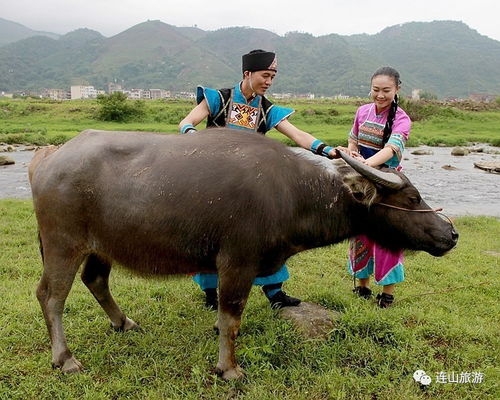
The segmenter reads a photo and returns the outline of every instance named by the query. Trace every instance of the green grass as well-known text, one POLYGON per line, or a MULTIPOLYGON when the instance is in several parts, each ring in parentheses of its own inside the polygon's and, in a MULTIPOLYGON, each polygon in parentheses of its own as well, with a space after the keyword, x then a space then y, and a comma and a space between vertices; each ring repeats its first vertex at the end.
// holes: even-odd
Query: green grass
POLYGON ((260 291, 254 288, 243 317, 241 334, 237 341, 237 357, 247 373, 242 382, 223 382, 213 373, 217 358, 217 338, 212 329, 216 316, 202 307, 202 295, 189 278, 161 279, 143 279, 115 266, 111 278, 112 292, 124 311, 142 326, 143 332, 116 333, 112 330, 104 313, 82 282, 77 278, 66 303, 64 320, 69 346, 86 368, 85 372, 77 375, 64 375, 50 367, 50 347, 46 326, 34 292, 42 270, 36 235, 36 223, 30 201, 0 200, 0 399, 122 399, 376 399, 498 399, 499 307, 499 286, 500 220, 483 217, 456 219, 456 225, 461 237, 457 248, 443 258, 434 258, 424 253, 408 254, 406 262, 407 280, 396 288, 396 301, 392 309, 378 309, 373 302, 355 298, 351 292, 352 281, 345 271, 346 243, 302 253, 288 261, 291 277, 285 286, 289 293, 342 313, 335 328, 326 340, 307 340, 298 335, 290 323, 277 317, 260 291), (484 383, 436 384, 436 373, 441 372, 480 372, 484 374, 484 383), (424 369, 434 380, 424 391, 413 381, 412 374, 417 369, 424 369))
MULTIPOLYGON (((131 130, 176 133, 178 123, 194 106, 194 101, 178 100, 159 100, 146 102, 146 116, 141 120, 124 123, 100 121, 96 119, 98 107, 96 100, 59 102, 47 100, 10 100, 0 99, 0 142, 13 143, 28 143, 37 145, 62 143, 86 129, 131 130)), ((500 146, 498 127, 500 123, 500 107, 483 107, 482 111, 474 111, 455 108, 450 105, 407 103, 415 117, 408 145, 415 146, 422 144, 432 145, 445 144, 450 146, 461 145, 471 142, 482 142, 500 146)), ((356 108, 365 101, 360 100, 340 101, 324 100, 279 102, 275 103, 297 110, 290 119, 295 125, 331 145, 346 145, 348 133, 351 127, 356 108)), ((291 144, 293 143, 274 129, 267 135, 291 144)))

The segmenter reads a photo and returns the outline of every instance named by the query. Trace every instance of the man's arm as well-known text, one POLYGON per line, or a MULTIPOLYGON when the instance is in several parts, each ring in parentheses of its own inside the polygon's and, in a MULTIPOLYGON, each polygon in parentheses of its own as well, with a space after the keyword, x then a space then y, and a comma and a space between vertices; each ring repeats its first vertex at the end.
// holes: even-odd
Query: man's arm
POLYGON ((183 132, 183 128, 187 126, 195 127, 197 125, 202 121, 208 117, 209 113, 209 109, 207 103, 204 98, 197 106, 193 108, 189 114, 179 123, 179 130, 184 134, 186 130, 185 128, 183 132))
MULTIPOLYGON (((286 119, 276 125, 276 129, 283 134, 295 142, 296 144, 305 149, 313 151, 313 143, 318 142, 318 140, 310 134, 306 132, 301 130, 292 124, 286 119)), ((330 147, 327 152, 328 156, 332 158, 338 158, 338 156, 335 149, 330 147)), ((329 146, 325 147, 328 148, 329 146)))

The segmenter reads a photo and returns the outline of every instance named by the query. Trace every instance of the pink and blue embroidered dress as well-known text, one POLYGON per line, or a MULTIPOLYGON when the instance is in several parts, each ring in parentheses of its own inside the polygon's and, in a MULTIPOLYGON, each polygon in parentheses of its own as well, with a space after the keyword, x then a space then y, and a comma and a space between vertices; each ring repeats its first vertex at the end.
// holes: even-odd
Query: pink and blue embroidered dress
MULTIPOLYGON (((411 120, 402 109, 398 107, 393 124, 392 131, 387 143, 383 144, 383 133, 389 111, 389 109, 377 114, 375 103, 370 103, 358 108, 352 128, 349 135, 349 141, 357 144, 360 154, 366 159, 375 154, 383 148, 389 146, 394 150, 394 156, 384 164, 390 168, 401 169, 400 163, 402 158, 402 154, 411 129, 411 120)), ((386 285, 398 283, 404 281, 403 252, 391 252, 381 247, 362 234, 350 240, 348 266, 350 273, 361 279, 374 275, 375 282, 380 285, 386 285)))

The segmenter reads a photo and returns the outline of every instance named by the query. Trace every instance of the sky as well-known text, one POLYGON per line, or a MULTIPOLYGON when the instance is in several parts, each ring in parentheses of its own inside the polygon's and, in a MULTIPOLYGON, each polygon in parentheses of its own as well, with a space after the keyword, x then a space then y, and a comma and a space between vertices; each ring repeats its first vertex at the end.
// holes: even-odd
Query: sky
POLYGON ((424 22, 439 20, 461 21, 481 34, 500 41, 500 2, 496 0, 396 0, 383 1, 363 0, 305 0, 271 1, 255 0, 251 1, 223 0, 0 0, 0 17, 9 20, 20 23, 32 29, 64 34, 79 28, 88 28, 99 32, 107 37, 115 35, 139 23, 149 20, 160 20, 165 23, 177 26, 195 26, 204 30, 213 30, 234 26, 242 26, 265 29, 281 35, 293 31, 308 33, 318 36, 330 34, 348 35, 365 33, 372 34, 378 33, 386 27, 413 21, 424 22))

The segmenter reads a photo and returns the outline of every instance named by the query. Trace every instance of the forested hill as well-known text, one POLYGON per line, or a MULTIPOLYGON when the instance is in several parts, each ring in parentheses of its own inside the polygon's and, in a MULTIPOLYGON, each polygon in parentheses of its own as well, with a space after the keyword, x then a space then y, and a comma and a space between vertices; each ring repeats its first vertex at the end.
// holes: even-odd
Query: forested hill
POLYGON ((57 39, 60 35, 54 33, 38 31, 33 30, 25 26, 15 22, 0 18, 0 46, 30 37, 39 35, 43 36, 47 36, 52 38, 57 39))
MULTIPOLYGON (((72 84, 90 84, 103 89, 110 80, 122 83, 128 88, 158 88, 193 91, 197 84, 214 87, 224 87, 232 84, 241 78, 241 55, 251 49, 260 48, 273 50, 278 53, 279 74, 273 86, 273 92, 312 93, 329 96, 340 94, 355 96, 367 96, 371 73, 381 65, 392 65, 400 71, 403 82, 403 93, 408 94, 416 87, 442 97, 466 97, 472 93, 500 94, 500 42, 481 35, 463 23, 451 21, 415 22, 389 27, 376 34, 344 36, 333 34, 316 37, 306 33, 294 32, 281 36, 266 30, 240 27, 206 31, 193 27, 178 27, 158 21, 147 21, 109 38, 89 29, 79 29, 57 38, 33 36, 0 47, 0 91, 24 90, 47 88, 68 88, 72 84)), ((0 20, 0 32, 4 32, 4 20, 0 20)))

